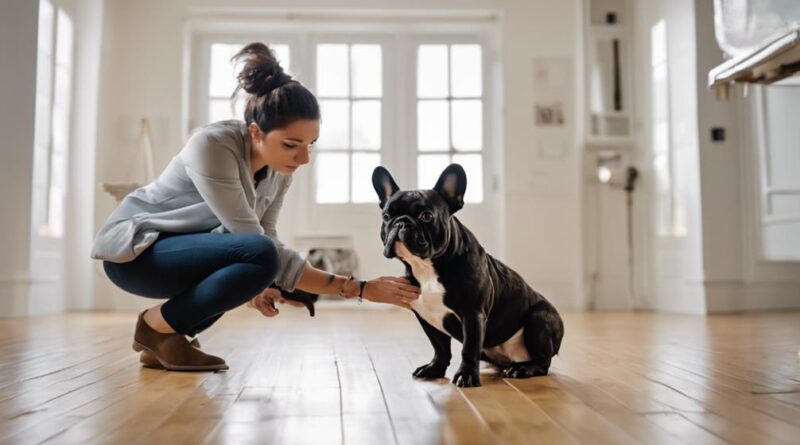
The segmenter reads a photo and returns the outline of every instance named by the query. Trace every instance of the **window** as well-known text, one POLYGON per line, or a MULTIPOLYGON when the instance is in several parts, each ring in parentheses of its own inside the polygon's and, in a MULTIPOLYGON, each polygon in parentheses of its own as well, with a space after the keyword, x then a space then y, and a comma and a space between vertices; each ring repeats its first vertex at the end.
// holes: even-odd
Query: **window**
POLYGON ((417 184, 419 188, 432 188, 441 172, 449 163, 456 162, 464 167, 470 184, 465 195, 465 202, 483 202, 482 172, 483 126, 482 67, 481 46, 476 44, 424 44, 417 47, 417 184))
POLYGON ((320 105, 323 123, 317 145, 319 152, 315 159, 316 203, 367 203, 378 202, 371 184, 372 170, 381 163, 383 94, 382 49, 379 44, 332 44, 324 43, 316 45, 316 90, 320 105))
POLYGON ((686 234, 685 211, 681 193, 677 192, 675 173, 675 155, 672 145, 670 123, 670 100, 668 55, 666 23, 662 20, 651 28, 651 103, 653 166, 655 179, 656 213, 657 232, 660 236, 682 236, 686 234))
POLYGON ((475 204, 484 202, 483 174, 488 154, 485 150, 488 128, 484 114, 489 102, 484 90, 483 47, 480 35, 455 38, 437 36, 435 41, 398 31, 390 35, 361 34, 313 35, 304 30, 271 36, 198 34, 194 39, 197 45, 189 122, 204 123, 242 117, 242 99, 237 99, 232 110, 230 96, 236 85, 235 75, 237 71, 229 59, 247 43, 255 41, 271 42, 281 63, 289 71, 290 56, 295 77, 314 92, 320 103, 322 124, 304 189, 314 207, 324 212, 333 205, 374 204, 378 199, 371 185, 371 175, 375 166, 384 165, 390 168, 400 184, 408 188, 431 188, 443 169, 451 162, 459 163, 465 168, 469 181, 465 201, 475 204), (391 128, 384 127, 384 122, 391 122, 391 128))
POLYGON ((32 222, 36 233, 42 236, 61 237, 64 229, 64 204, 66 193, 66 174, 69 149, 71 114, 70 110, 73 61, 73 22, 63 10, 54 7, 49 0, 40 1, 38 37, 34 149, 34 168, 32 194, 32 222))
MULTIPOLYGON (((237 85, 236 76, 239 72, 230 59, 249 42, 242 42, 238 43, 214 43, 210 44, 208 95, 208 123, 234 119, 243 119, 245 96, 239 95, 231 106, 231 96, 237 85)), ((290 74, 290 59, 289 46, 285 44, 269 44, 275 53, 278 60, 285 71, 290 74)))

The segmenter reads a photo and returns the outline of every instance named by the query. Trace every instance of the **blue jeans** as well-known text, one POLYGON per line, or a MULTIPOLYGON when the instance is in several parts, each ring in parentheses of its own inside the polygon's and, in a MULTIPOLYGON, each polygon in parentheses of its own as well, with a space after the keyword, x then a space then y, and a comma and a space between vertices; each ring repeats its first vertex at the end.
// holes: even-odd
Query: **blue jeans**
POLYGON ((167 299, 161 310, 164 319, 177 332, 192 336, 212 325, 226 312, 247 302, 271 284, 279 272, 280 262, 275 244, 268 236, 251 233, 161 233, 158 240, 131 262, 119 263, 104 261, 104 270, 112 282, 125 291, 137 295, 152 298, 167 299))

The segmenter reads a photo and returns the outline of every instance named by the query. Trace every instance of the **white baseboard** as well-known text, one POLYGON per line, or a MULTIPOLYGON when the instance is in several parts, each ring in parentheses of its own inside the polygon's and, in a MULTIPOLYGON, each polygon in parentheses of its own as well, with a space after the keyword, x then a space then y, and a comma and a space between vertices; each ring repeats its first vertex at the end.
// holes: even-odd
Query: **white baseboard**
POLYGON ((718 282, 705 282, 707 309, 707 313, 719 313, 764 310, 793 309, 800 309, 800 282, 778 283, 748 283, 732 281, 731 282, 722 281, 718 282))
POLYGON ((705 292, 702 282, 696 280, 675 279, 667 281, 665 280, 661 282, 661 287, 654 290, 655 295, 647 300, 652 306, 646 308, 657 312, 687 314, 701 315, 706 313, 705 292))
POLYGON ((65 301, 60 280, 56 277, 36 277, 23 276, 19 277, 0 279, 0 317, 17 317, 43 315, 63 312, 66 307, 65 301))

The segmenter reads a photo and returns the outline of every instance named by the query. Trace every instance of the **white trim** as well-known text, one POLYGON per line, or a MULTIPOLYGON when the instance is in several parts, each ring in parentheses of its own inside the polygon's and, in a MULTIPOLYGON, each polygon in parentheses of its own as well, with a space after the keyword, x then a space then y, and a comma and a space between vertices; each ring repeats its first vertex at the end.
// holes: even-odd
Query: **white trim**
POLYGON ((800 309, 800 300, 797 295, 800 288, 800 282, 746 283, 742 281, 720 281, 710 282, 706 281, 704 285, 706 294, 706 310, 708 314, 760 310, 785 309, 800 309))
POLYGON ((766 194, 789 194, 791 195, 796 194, 800 194, 800 187, 768 187, 764 190, 766 194))
POLYGON ((41 275, 24 274, 20 275, 0 278, 0 286, 7 285, 27 285, 51 283, 57 282, 61 279, 61 275, 55 274, 41 275))
POLYGON ((364 20, 338 21, 297 21, 285 19, 270 19, 256 20, 251 17, 242 17, 238 18, 190 18, 187 22, 187 26, 192 30, 193 34, 202 33, 230 33, 232 29, 242 33, 256 34, 263 33, 265 29, 278 33, 341 33, 344 28, 348 34, 425 34, 448 35, 455 33, 472 34, 478 32, 491 32, 497 22, 476 22, 472 21, 454 22, 401 21, 397 22, 389 21, 384 22, 364 20))
POLYGON ((346 21, 363 22, 401 23, 405 25, 409 23, 492 23, 501 20, 499 11, 480 9, 394 9, 390 10, 364 8, 360 9, 350 8, 282 8, 260 7, 242 7, 190 6, 186 9, 190 17, 211 17, 215 19, 222 17, 245 17, 261 21, 268 20, 293 23, 340 22, 346 21))
POLYGON ((796 223, 800 222, 800 215, 785 215, 783 216, 767 216, 763 217, 762 222, 762 226, 769 226, 780 225, 785 224, 796 223))

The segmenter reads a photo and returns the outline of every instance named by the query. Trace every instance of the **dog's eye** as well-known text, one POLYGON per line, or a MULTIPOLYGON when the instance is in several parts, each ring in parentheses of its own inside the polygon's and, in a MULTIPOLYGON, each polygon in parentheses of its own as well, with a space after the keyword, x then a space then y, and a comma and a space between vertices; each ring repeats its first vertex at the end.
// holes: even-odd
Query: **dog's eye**
POLYGON ((433 216, 432 212, 429 211, 425 211, 420 214, 419 219, 423 222, 427 223, 432 221, 433 220, 433 216))
POLYGON ((385 222, 389 221, 390 217, 388 213, 383 213, 382 216, 383 221, 385 222))

